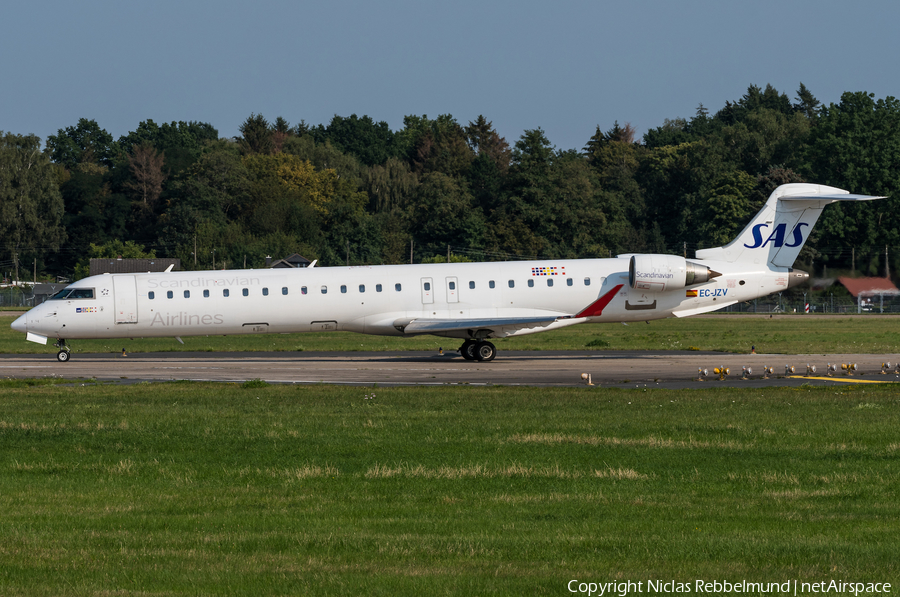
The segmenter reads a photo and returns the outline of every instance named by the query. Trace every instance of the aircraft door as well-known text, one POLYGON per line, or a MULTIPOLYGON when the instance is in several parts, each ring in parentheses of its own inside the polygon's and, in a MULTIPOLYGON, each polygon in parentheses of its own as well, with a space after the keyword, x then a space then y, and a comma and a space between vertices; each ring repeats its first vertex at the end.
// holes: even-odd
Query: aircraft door
POLYGON ((446 277, 447 299, 447 303, 459 303, 459 297, 458 282, 456 277, 446 277))
POLYGON ((433 282, 432 278, 421 278, 421 284, 422 300, 423 304, 432 304, 434 301, 434 297, 433 282))
POLYGON ((113 285, 116 317, 115 324, 132 324, 138 322, 137 305, 137 297, 135 276, 131 275, 115 275, 113 278, 113 285))

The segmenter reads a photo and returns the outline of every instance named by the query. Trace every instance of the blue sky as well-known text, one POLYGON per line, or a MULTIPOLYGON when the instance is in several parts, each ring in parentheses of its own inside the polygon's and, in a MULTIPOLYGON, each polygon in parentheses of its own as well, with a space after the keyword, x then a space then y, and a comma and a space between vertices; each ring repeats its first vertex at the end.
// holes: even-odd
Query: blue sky
POLYGON ((4 5, 0 38, 0 130, 46 137, 84 117, 94 119, 117 138, 136 128, 140 121, 200 120, 213 124, 223 136, 234 136, 250 112, 313 124, 326 123, 335 115, 366 114, 399 130, 405 114, 451 114, 463 125, 483 114, 512 145, 526 129, 541 128, 559 149, 582 148, 598 126, 607 131, 615 121, 632 123, 641 134, 671 118, 692 116, 700 102, 712 111, 741 96, 750 84, 773 85, 793 98, 801 80, 823 103, 838 102, 843 91, 869 91, 877 97, 898 96, 900 3, 885 0, 850 2, 792 0, 741 2, 695 0, 562 1, 557 2, 468 0, 453 2, 331 0, 327 2, 260 0, 253 2, 186 0, 132 3, 119 0, 36 1, 4 5))

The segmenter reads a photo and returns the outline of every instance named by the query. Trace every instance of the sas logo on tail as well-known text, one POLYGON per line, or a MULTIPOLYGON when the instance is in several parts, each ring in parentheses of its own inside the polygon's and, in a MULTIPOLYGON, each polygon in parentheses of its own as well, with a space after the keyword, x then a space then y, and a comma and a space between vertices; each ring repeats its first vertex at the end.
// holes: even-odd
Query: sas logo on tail
POLYGON ((777 225, 765 241, 763 241, 763 229, 768 228, 769 224, 758 224, 752 227, 753 245, 744 244, 745 247, 752 249, 765 247, 770 243, 777 248, 784 246, 791 247, 797 247, 802 245, 804 241, 802 232, 802 228, 810 225, 804 222, 800 222, 792 229, 792 237, 790 243, 785 244, 784 240, 786 229, 786 223, 782 223, 777 225))

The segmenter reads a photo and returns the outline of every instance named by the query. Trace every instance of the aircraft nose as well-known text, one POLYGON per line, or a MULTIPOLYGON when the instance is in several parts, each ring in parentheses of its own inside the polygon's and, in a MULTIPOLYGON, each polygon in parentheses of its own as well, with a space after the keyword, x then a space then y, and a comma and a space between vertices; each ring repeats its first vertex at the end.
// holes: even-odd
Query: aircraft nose
POLYGON ((24 314, 19 317, 11 324, 11 328, 15 331, 23 333, 27 333, 27 314, 24 314))

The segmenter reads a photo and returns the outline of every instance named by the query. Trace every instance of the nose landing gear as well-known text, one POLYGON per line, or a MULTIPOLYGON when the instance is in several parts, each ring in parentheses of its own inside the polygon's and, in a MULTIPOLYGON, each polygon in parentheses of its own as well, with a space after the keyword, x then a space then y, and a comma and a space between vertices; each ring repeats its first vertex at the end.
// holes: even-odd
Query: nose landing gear
POLYGON ((60 339, 53 345, 60 349, 57 355, 57 360, 60 362, 67 362, 70 358, 70 348, 67 344, 65 339, 60 339))

